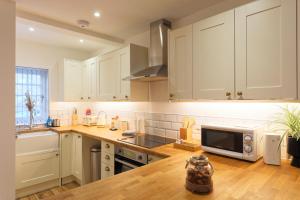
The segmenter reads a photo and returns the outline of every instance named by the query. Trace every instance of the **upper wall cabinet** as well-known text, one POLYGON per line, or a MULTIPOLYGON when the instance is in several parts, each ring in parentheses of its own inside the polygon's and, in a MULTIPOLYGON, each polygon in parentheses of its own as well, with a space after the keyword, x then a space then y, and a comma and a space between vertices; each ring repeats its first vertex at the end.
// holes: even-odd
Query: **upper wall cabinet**
POLYGON ((79 101, 83 100, 82 89, 83 82, 82 77, 83 79, 82 72, 83 72, 82 67, 82 63, 76 60, 64 59, 59 63, 58 68, 58 74, 59 78, 58 79, 59 85, 58 89, 59 97, 58 101, 79 101))
POLYGON ((92 101, 97 99, 97 77, 98 61, 98 57, 93 57, 95 58, 91 58, 83 62, 82 69, 83 67, 83 82, 82 89, 83 87, 82 93, 84 100, 92 101))
POLYGON ((119 72, 118 63, 119 63, 118 56, 118 52, 112 52, 114 53, 109 53, 105 55, 101 56, 100 63, 98 71, 98 79, 99 77, 98 84, 98 98, 101 100, 109 101, 118 99, 117 98, 117 94, 118 88, 120 84, 119 72))
POLYGON ((99 79, 98 84, 98 99, 106 101, 117 100, 145 101, 149 100, 149 82, 139 82, 127 80, 126 79, 132 73, 137 69, 143 68, 148 66, 148 52, 147 48, 131 44, 119 50, 101 56, 98 74, 99 79))
POLYGON ((170 100, 176 99, 177 100, 187 100, 193 98, 193 64, 192 60, 193 44, 193 30, 192 26, 188 26, 183 28, 174 30, 169 32, 169 96, 170 100))
POLYGON ((297 93, 296 45, 296 0, 265 0, 254 2, 236 9, 236 35, 236 93, 240 98, 251 99, 297 99, 297 93))
MULTIPOLYGON (((195 99, 222 99, 231 98, 234 92, 234 10, 228 11, 201 21, 193 25, 193 94, 195 99)), ((182 67, 184 71, 184 66, 182 66, 182 67)))

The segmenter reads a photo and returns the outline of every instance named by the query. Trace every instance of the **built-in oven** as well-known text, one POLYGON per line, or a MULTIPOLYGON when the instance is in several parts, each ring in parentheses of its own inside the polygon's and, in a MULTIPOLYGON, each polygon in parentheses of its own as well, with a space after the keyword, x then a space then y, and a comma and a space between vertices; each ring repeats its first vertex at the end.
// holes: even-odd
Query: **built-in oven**
POLYGON ((227 126, 209 125, 203 125, 201 128, 201 141, 202 149, 208 152, 210 152, 223 155, 251 161, 255 161, 262 156, 262 139, 263 135, 260 129, 248 127, 227 126))
POLYGON ((145 153, 140 152, 123 147, 121 147, 117 146, 115 150, 116 154, 115 155, 115 174, 118 174, 127 171, 146 165, 148 161, 148 155, 145 153))

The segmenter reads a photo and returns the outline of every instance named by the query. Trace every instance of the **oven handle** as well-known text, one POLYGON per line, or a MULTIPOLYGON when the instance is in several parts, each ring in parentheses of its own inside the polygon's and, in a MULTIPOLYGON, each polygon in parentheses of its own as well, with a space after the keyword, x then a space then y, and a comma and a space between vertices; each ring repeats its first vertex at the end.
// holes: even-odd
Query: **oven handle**
POLYGON ((138 167, 138 166, 132 164, 125 161, 121 160, 117 158, 115 158, 115 161, 125 165, 134 169, 138 167))

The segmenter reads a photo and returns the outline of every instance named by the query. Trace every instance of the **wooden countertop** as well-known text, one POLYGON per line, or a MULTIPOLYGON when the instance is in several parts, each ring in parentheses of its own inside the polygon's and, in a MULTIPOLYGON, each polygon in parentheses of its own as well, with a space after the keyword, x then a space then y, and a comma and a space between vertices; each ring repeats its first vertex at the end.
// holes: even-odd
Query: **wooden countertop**
MULTIPOLYGON (((289 165, 288 161, 283 161, 281 166, 275 166, 265 165, 262 160, 254 163, 223 157, 211 154, 205 153, 215 168, 215 172, 213 176, 214 185, 214 189, 212 193, 205 195, 201 195, 193 194, 184 188, 186 175, 185 162, 193 153, 182 150, 174 149, 172 145, 166 145, 161 147, 155 148, 147 151, 163 155, 168 155, 169 157, 154 163, 126 172, 119 174, 109 178, 92 183, 83 186, 60 194, 50 198, 48 200, 119 200, 135 200, 139 199, 156 200, 165 199, 182 200, 187 199, 191 200, 196 199, 273 199, 300 199, 300 170, 289 165)), ((111 132, 106 129, 91 128, 79 126, 80 127, 64 127, 52 129, 52 130, 60 133, 72 131, 97 139, 105 140, 124 145, 115 140, 120 136, 121 132, 111 132)), ((130 145, 125 145, 131 148, 137 148, 130 145)), ((203 153, 200 151, 194 154, 203 153)))

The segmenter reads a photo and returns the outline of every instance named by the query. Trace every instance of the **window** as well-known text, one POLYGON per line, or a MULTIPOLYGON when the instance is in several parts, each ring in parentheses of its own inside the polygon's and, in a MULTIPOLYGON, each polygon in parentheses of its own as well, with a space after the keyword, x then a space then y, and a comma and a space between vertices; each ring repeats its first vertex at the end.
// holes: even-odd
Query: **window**
POLYGON ((25 104, 26 102, 25 93, 27 92, 30 94, 31 98, 35 105, 34 110, 34 119, 33 124, 41 124, 45 123, 48 116, 48 70, 46 69, 31 68, 25 67, 16 67, 16 125, 29 125, 30 118, 30 114, 25 104))

